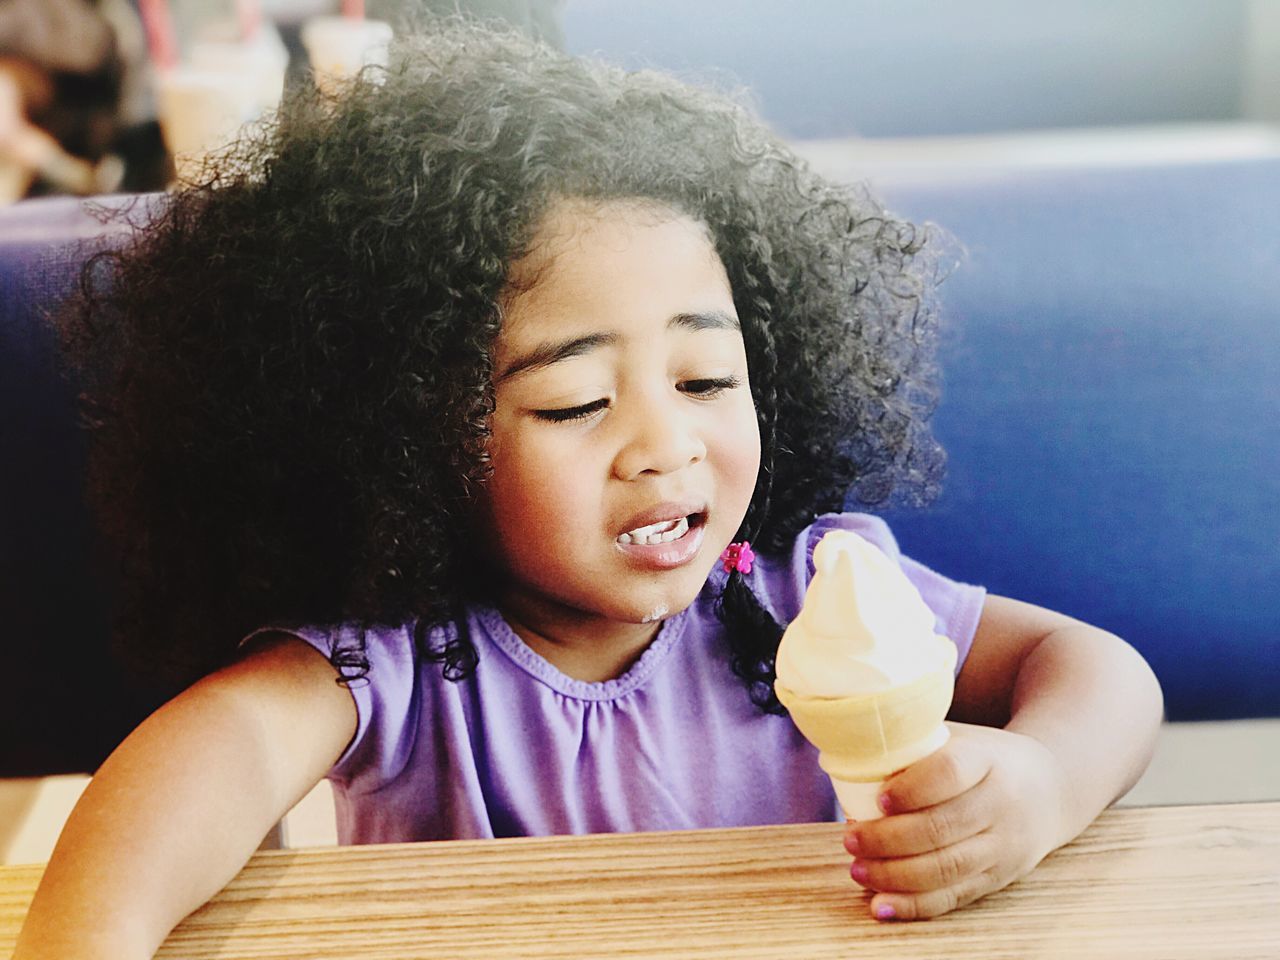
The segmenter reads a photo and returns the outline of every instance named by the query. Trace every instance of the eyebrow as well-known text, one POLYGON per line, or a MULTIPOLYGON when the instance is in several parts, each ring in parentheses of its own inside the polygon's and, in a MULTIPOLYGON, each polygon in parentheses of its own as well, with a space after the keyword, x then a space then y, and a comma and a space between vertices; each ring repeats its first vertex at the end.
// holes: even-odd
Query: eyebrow
MULTIPOLYGON (((559 341, 544 343, 512 361, 495 379, 496 384, 522 373, 546 367, 566 359, 585 354, 599 347, 617 344, 620 338, 618 334, 611 332, 601 332, 559 341)), ((720 330, 740 331, 741 326, 737 317, 724 311, 678 312, 668 320, 667 329, 682 329, 691 331, 720 330)))
POLYGON ((741 331, 740 320, 735 315, 721 311, 706 311, 708 312, 679 313, 670 318, 668 322, 668 329, 684 328, 692 331, 711 330, 724 330, 741 331))

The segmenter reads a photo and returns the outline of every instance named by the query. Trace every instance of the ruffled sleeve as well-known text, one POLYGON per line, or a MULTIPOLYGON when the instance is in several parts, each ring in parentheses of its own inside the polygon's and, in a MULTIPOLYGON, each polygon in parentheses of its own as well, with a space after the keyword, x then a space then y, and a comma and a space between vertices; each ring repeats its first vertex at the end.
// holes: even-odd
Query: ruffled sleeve
POLYGON ((370 667, 364 676, 355 676, 352 668, 343 668, 344 681, 355 703, 357 714, 357 729, 346 749, 328 774, 328 778, 355 792, 375 789, 400 774, 411 757, 417 730, 420 694, 416 666, 417 654, 411 631, 407 628, 373 628, 362 631, 358 626, 345 624, 332 627, 274 627, 259 629, 245 639, 244 644, 265 633, 286 634, 299 638, 332 662, 335 650, 354 651, 362 649, 370 667))

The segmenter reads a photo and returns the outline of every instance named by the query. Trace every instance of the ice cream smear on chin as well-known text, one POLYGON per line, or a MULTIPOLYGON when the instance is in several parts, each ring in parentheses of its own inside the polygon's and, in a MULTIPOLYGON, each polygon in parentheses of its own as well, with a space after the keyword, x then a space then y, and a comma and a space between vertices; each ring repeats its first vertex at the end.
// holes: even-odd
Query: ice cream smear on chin
POLYGON ((942 747, 949 735, 944 721, 952 699, 957 649, 949 639, 935 632, 935 616, 894 561, 854 532, 834 531, 826 534, 813 553, 815 570, 800 613, 785 631, 776 656, 776 693, 802 734, 819 750, 819 764, 830 777, 848 818, 865 819, 879 815, 875 802, 880 781, 942 747))

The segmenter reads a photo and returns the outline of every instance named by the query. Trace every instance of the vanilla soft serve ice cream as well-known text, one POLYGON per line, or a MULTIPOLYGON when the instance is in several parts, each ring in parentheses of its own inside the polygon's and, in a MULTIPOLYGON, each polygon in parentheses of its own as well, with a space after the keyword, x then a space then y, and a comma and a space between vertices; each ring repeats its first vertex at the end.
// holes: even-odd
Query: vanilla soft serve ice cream
POLYGON ((827 532, 814 551, 815 572, 798 617, 787 628, 776 655, 776 693, 803 735, 820 750, 819 763, 831 777, 844 811, 850 819, 866 819, 880 815, 875 803, 882 780, 939 748, 949 737, 944 721, 952 698, 957 651, 953 642, 935 632, 935 617, 914 586, 890 558, 854 532, 827 532))

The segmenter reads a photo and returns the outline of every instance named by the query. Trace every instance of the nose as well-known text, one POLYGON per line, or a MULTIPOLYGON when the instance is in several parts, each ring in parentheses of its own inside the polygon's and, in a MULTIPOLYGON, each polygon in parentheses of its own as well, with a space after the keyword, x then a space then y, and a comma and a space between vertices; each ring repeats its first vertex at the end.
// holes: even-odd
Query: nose
POLYGON ((699 425, 690 411, 680 407, 689 401, 679 395, 662 402, 655 400, 638 405, 620 426, 625 432, 614 462, 614 474, 620 480, 633 480, 645 474, 667 474, 704 460, 707 452, 699 425))

